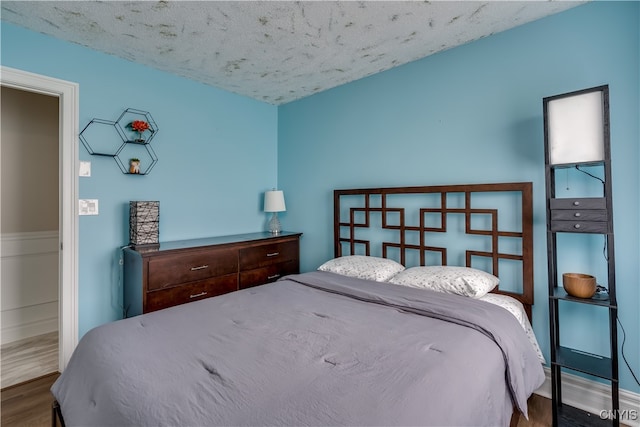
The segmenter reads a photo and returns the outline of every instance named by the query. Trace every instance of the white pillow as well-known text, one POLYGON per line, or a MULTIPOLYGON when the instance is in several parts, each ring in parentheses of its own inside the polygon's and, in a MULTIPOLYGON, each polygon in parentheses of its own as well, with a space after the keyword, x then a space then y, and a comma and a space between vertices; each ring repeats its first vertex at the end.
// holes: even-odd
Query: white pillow
POLYGON ((390 279, 389 282, 394 284, 418 288, 423 288, 445 293, 454 294, 475 298, 479 298, 485 295, 497 286, 499 282, 498 278, 486 272, 476 269, 466 267, 446 266, 428 266, 424 267, 414 267, 406 269, 390 279))
POLYGON ((381 282, 385 282, 398 273, 406 268, 395 261, 388 259, 376 257, 356 255, 351 255, 335 258, 330 260, 318 267, 318 271, 326 271, 342 275, 381 282))
POLYGON ((514 298, 506 295, 490 293, 478 299, 501 307, 507 310, 514 315, 524 330, 538 357, 542 364, 545 364, 546 362, 525 310, 521 302, 514 298))

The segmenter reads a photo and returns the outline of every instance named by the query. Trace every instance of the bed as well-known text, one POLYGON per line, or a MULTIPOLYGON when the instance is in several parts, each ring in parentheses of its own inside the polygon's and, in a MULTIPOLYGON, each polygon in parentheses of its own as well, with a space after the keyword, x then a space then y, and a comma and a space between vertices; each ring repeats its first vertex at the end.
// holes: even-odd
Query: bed
POLYGON ((532 263, 531 183, 412 187, 334 191, 334 232, 335 256, 312 271, 283 278, 276 282, 95 327, 82 338, 66 369, 53 386, 54 417, 67 425, 277 426, 507 425, 520 413, 527 415, 527 398, 543 383, 542 357, 530 327, 530 307, 533 302, 532 263), (473 239, 461 265, 451 265, 457 243, 445 248, 432 234, 450 234, 456 228, 455 241, 460 242, 460 231, 473 239), (521 278, 520 291, 505 290, 500 268, 510 281, 521 278), (408 207, 398 207, 416 196, 408 207), (510 203, 497 202, 504 195, 510 203), (440 261, 432 264, 432 253, 440 261), (504 209, 506 221, 498 216, 504 209), (500 208, 486 206, 495 202, 500 208))

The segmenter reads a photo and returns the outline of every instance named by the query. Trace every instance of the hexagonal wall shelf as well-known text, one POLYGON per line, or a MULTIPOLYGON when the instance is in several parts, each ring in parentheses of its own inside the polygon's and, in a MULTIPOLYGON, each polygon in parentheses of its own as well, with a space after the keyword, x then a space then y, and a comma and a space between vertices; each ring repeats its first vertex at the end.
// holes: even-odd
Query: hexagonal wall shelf
POLYGON ((149 112, 128 108, 121 115, 116 122, 116 126, 120 129, 120 132, 124 135, 127 142, 139 143, 146 144, 150 143, 158 130, 157 125, 149 112), (143 122, 147 124, 147 129, 142 132, 137 132, 132 125, 136 122, 143 122))
POLYGON ((115 122, 93 118, 80 133, 79 137, 88 152, 93 155, 108 156, 115 156, 117 152, 121 150, 125 140, 125 136, 115 122))
POLYGON ((121 149, 114 158, 119 167, 123 173, 128 174, 147 175, 155 165, 158 159, 150 144, 125 143, 121 149), (130 161, 134 158, 139 159, 139 172, 131 172, 130 167, 130 161))
POLYGON ((158 126, 149 112, 131 108, 127 108, 116 121, 111 121, 93 118, 80 133, 79 137, 89 154, 113 157, 123 173, 130 174, 147 175, 159 159, 149 144, 158 131, 158 126), (140 167, 139 172, 130 171, 130 161, 135 158, 140 160, 140 167))

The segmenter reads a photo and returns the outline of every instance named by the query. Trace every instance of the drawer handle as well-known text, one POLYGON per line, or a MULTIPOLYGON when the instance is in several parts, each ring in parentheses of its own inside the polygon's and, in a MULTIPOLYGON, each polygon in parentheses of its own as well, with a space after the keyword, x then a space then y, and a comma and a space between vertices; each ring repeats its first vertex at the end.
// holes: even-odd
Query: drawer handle
POLYGON ((581 213, 579 212, 577 212, 573 215, 576 217, 581 217, 581 213))
POLYGON ((576 224, 575 223, 574 228, 577 229, 581 228, 581 225, 580 224, 576 224))
POLYGON ((579 206, 580 204, 580 202, 578 201, 574 201, 573 204, 575 206, 579 206))
POLYGON ((281 274, 274 274, 276 275, 268 276, 267 279, 270 280, 275 279, 281 276, 279 275, 281 274))
POLYGON ((203 292, 196 294, 189 295, 191 299, 200 297, 208 294, 206 293, 208 292, 204 291, 203 292))
POLYGON ((279 252, 274 252, 272 253, 267 253, 266 256, 269 257, 278 256, 279 254, 279 252))
POLYGON ((195 267, 191 267, 191 271, 195 271, 204 269, 208 268, 208 265, 200 265, 202 266, 195 267))

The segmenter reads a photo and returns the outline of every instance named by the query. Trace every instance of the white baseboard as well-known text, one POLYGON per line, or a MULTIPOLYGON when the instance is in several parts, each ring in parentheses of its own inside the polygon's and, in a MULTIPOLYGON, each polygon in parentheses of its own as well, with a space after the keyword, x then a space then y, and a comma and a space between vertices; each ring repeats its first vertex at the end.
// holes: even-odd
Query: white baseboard
MULTIPOLYGON (((563 403, 589 412, 600 417, 601 411, 610 411, 612 406, 611 399, 611 386, 575 375, 562 372, 562 389, 563 403)), ((634 427, 640 427, 640 394, 626 390, 620 389, 619 394, 620 408, 622 416, 619 419, 622 424, 634 427)), ((549 368, 545 366, 545 383, 534 393, 551 399, 551 372, 549 368)))
POLYGON ((15 233, 0 233, 0 269, 2 273, 2 285, 0 303, 0 321, 1 343, 3 344, 55 331, 59 328, 58 305, 59 291, 58 287, 59 277, 58 271, 59 257, 59 232, 55 231, 15 233))
POLYGON ((8 343, 42 335, 57 331, 58 329, 58 317, 56 312, 56 317, 51 317, 47 319, 40 319, 29 322, 24 322, 18 325, 5 327, 3 322, 1 343, 3 345, 8 343))

